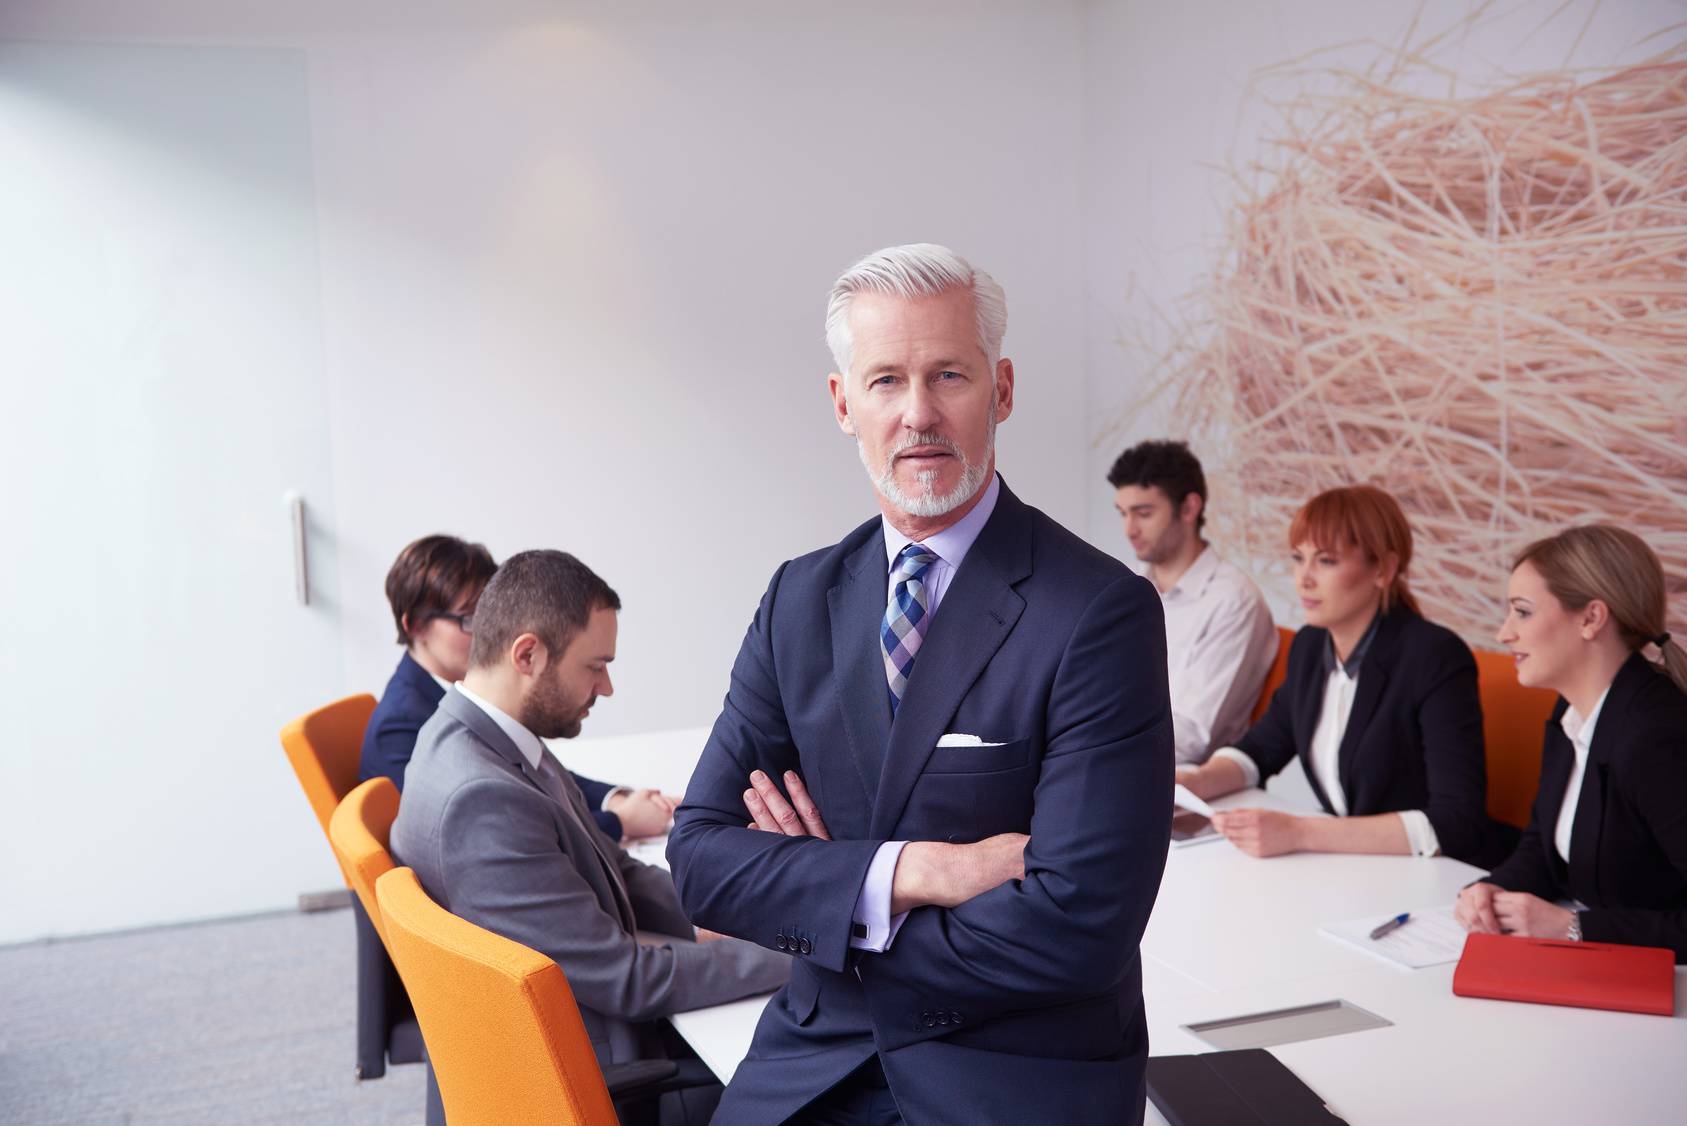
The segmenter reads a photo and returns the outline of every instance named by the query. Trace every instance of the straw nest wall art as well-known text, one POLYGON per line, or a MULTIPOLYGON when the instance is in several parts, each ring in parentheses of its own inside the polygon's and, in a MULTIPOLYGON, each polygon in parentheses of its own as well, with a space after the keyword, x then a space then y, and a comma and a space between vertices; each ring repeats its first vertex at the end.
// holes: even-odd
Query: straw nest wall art
POLYGON ((1636 529, 1660 553, 1671 578, 1671 625, 1687 627, 1687 46, 1605 73, 1565 72, 1520 77, 1476 95, 1427 97, 1423 57, 1401 54, 1370 74, 1323 72, 1284 108, 1270 161, 1240 188, 1222 254, 1182 312, 1173 346, 1158 358, 1158 388, 1178 396, 1177 414, 1209 469, 1214 535, 1285 594, 1284 535, 1295 507, 1323 488, 1367 480, 1399 497, 1414 525, 1417 555, 1410 575, 1428 613, 1478 644, 1492 645, 1510 558, 1526 541, 1573 523, 1608 520, 1636 529))

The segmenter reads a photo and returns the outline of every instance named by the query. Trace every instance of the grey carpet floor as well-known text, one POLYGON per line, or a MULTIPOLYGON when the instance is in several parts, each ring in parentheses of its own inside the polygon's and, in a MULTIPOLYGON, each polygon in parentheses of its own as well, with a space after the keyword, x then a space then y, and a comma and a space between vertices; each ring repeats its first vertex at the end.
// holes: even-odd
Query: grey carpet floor
POLYGON ((420 1124, 424 1116, 424 1073, 420 1064, 390 1068, 384 1077, 359 1083, 354 1077, 354 939, 351 913, 343 909, 311 914, 283 914, 0 948, 0 1122, 12 1126, 51 1124, 205 1123, 420 1124))

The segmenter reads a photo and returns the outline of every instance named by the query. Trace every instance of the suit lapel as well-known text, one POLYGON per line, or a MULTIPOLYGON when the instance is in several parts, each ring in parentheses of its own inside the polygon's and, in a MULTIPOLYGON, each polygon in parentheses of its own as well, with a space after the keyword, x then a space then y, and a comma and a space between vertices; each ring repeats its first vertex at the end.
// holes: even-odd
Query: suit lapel
POLYGON ((1574 764, 1574 747, 1559 726, 1560 713, 1556 712, 1549 722, 1552 726, 1554 737, 1544 758, 1541 778, 1538 785, 1537 820, 1543 832, 1546 860, 1552 868, 1556 879, 1562 884, 1566 878, 1566 868, 1557 850, 1555 842, 1556 829, 1574 764))
POLYGON ((882 534, 876 532, 848 558, 842 583, 828 591, 833 666, 838 682, 845 729, 854 766, 862 786, 863 805, 871 803, 879 787, 881 770, 890 733, 889 691, 878 632, 887 604, 888 567, 882 534))
POLYGON ((1403 608, 1397 608, 1380 619, 1359 664, 1353 700, 1338 749, 1337 772, 1347 810, 1351 813, 1354 807, 1355 760, 1369 724, 1375 714, 1389 682, 1397 639, 1410 612, 1403 608))
MULTIPOLYGON (((885 837, 897 824, 926 762, 950 718, 1014 626, 1025 606, 1012 586, 1031 573, 1031 523, 1028 510, 1003 484, 993 513, 952 579, 922 644, 894 723, 889 726, 889 743, 877 791, 869 837, 885 837)), ((879 695, 888 716, 887 688, 879 695)))
POLYGON ((453 689, 441 699, 440 708, 467 727, 484 743, 512 765, 526 781, 545 796, 563 807, 566 815, 580 827, 604 870, 606 880, 617 910, 630 933, 636 928, 628 893, 616 866, 607 854, 607 840, 586 811, 583 804, 572 801, 566 784, 550 785, 542 774, 531 766, 520 750, 491 717, 480 708, 453 689))
POLYGON ((1292 714, 1298 719, 1293 733, 1296 743, 1296 752, 1303 766, 1303 771, 1315 795, 1326 810, 1333 812, 1333 806, 1324 790, 1312 763, 1311 752, 1312 742, 1316 733, 1328 687, 1328 676, 1324 671, 1323 654, 1329 643, 1327 632, 1320 629, 1321 641, 1314 647, 1310 671, 1296 686, 1296 706, 1292 714))
POLYGON ((1622 735, 1621 724, 1630 711, 1631 700, 1649 671, 1645 658, 1636 653, 1619 669, 1597 717, 1578 803, 1572 826, 1569 886, 1572 895, 1591 903, 1598 895, 1599 850, 1602 836, 1609 768, 1613 750, 1622 735))

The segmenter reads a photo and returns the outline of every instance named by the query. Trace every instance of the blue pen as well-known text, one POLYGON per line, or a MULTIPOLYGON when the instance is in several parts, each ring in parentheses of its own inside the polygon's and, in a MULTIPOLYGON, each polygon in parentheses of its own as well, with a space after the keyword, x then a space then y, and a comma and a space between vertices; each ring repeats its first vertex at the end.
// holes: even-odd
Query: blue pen
POLYGON ((1411 919, 1409 913, 1403 913, 1398 916, 1383 923, 1368 933, 1371 940, 1377 940, 1383 937, 1402 926, 1411 919))

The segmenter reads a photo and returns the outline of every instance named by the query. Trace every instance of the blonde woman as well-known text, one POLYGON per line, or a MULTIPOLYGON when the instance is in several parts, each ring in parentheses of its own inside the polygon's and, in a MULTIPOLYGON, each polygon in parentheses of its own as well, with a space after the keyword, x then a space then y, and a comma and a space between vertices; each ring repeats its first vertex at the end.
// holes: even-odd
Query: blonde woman
POLYGON ((1637 535, 1612 525, 1575 527, 1529 546, 1517 558, 1508 586, 1509 611, 1497 639, 1514 653, 1520 683, 1556 690, 1562 697, 1546 730, 1541 781, 1530 824, 1515 852, 1484 880, 1468 886, 1458 898, 1457 917, 1469 930, 1559 939, 1602 941, 1673 948, 1678 964, 1687 960, 1687 652, 1666 632, 1666 585, 1659 559, 1637 535))

